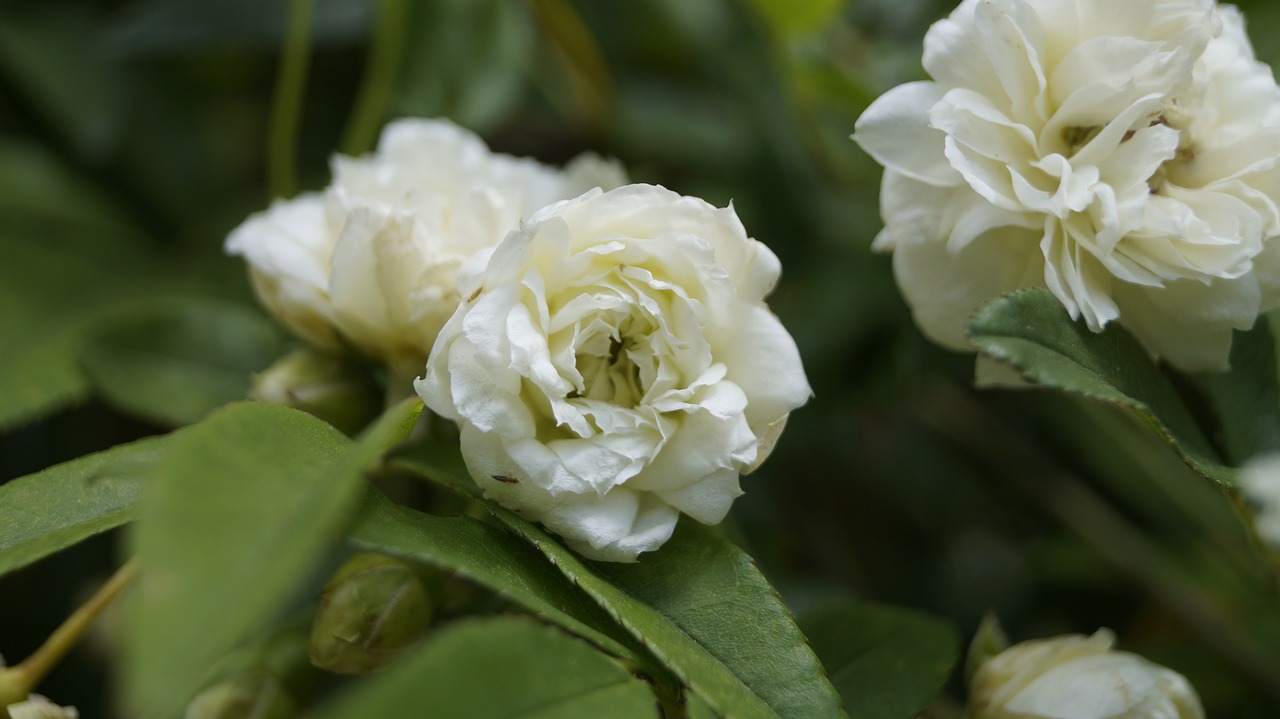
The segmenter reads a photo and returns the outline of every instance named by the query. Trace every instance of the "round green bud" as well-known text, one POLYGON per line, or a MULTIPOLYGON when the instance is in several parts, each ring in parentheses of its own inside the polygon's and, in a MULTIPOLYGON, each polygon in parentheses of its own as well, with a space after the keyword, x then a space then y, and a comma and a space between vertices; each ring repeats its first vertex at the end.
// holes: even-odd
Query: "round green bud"
POLYGON ((376 553, 366 553, 353 556, 332 577, 321 596, 319 609, 313 623, 310 642, 310 658, 315 666, 338 674, 357 675, 369 673, 387 666, 413 646, 425 633, 432 619, 434 602, 418 570, 406 562, 376 553))
POLYGON ((184 714, 184 719, 292 719, 300 714, 297 704, 276 678, 264 672, 256 672, 232 676, 204 689, 189 704, 184 714))
POLYGON ((310 349, 300 349, 281 358, 265 371, 256 375, 249 393, 250 398, 300 409, 321 419, 349 434, 354 434, 375 417, 381 409, 379 392, 371 376, 360 366, 344 358, 310 349))

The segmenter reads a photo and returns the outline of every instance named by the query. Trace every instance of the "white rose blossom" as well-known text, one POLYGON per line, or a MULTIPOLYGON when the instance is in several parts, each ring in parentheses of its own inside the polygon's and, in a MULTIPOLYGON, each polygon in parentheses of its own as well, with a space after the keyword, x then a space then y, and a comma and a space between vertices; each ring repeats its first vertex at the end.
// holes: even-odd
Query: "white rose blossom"
POLYGON ((1152 353, 1186 369, 1225 369, 1233 330, 1250 328, 1258 314, 1280 303, 1280 143, 1280 94, 1269 68, 1255 60, 1239 10, 1207 0, 965 0, 949 17, 933 25, 926 35, 923 63, 932 80, 900 85, 877 100, 857 122, 854 139, 885 167, 880 207, 886 225, 873 246, 891 252, 898 282, 924 334, 945 345, 966 350, 965 328, 970 314, 985 301, 1016 287, 1046 286, 1071 314, 1096 331, 1119 319, 1152 353))
POLYGON ((766 246, 748 237, 735 212, 655 186, 629 185, 607 192, 595 191, 542 209, 503 241, 481 272, 460 276, 459 289, 467 298, 440 333, 418 391, 432 410, 460 424, 462 452, 471 475, 488 496, 551 529, 586 557, 633 562, 640 552, 655 550, 671 536, 680 511, 705 524, 718 524, 740 492, 739 475, 763 462, 788 416, 811 395, 794 340, 763 302, 780 276, 780 262, 766 246))
POLYGON ((62 706, 52 702, 42 695, 32 694, 24 701, 6 706, 10 719, 79 719, 79 714, 76 708, 71 706, 62 706))
POLYGON ((437 333, 460 302, 454 287, 457 270, 470 256, 493 247, 524 218, 548 203, 573 197, 596 186, 611 188, 627 181, 619 166, 591 155, 579 156, 562 171, 528 159, 492 153, 478 136, 448 121, 411 119, 392 122, 384 130, 374 155, 356 158, 338 155, 332 159, 333 183, 324 191, 274 203, 268 210, 252 216, 229 235, 225 249, 248 260, 255 289, 266 307, 299 337, 323 348, 337 349, 346 343, 387 364, 420 372, 437 333))
POLYGON ((971 719, 1203 719, 1204 713, 1194 689, 1182 675, 1134 654, 1113 650, 1114 636, 1105 628, 1088 637, 1073 635, 1023 642, 1009 648, 982 664, 973 676, 970 692, 971 719))
POLYGON ((1253 528, 1261 538, 1274 547, 1280 548, 1280 453, 1272 452, 1251 458, 1241 468, 1240 489, 1254 509, 1253 528))

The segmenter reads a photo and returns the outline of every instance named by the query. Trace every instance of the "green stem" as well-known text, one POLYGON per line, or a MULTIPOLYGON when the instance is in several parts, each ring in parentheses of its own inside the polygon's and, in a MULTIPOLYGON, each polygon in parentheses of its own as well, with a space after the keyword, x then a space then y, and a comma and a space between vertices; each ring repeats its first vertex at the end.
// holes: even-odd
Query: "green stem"
POLYGON ((122 566, 98 591, 59 626, 37 650, 21 663, 8 670, 16 685, 25 689, 24 695, 29 694, 78 642, 94 622, 136 575, 138 567, 136 560, 131 560, 122 566))
POLYGON ((288 198, 296 193, 296 159, 297 129, 302 109, 309 58, 310 29, 313 0, 291 0, 281 60, 278 70, 270 126, 268 153, 268 169, 269 189, 272 197, 288 198))
POLYGON ((409 6, 406 0, 379 0, 368 61, 364 71, 352 114, 344 131, 340 148, 344 154, 357 155, 372 149, 376 135, 386 116, 405 45, 409 6))

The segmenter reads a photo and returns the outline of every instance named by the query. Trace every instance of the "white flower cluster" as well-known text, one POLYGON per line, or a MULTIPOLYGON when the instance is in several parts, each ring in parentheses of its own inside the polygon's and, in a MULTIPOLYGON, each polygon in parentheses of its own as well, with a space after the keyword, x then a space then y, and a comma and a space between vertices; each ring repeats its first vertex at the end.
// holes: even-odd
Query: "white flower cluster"
POLYGON ((858 119, 854 139, 885 168, 880 205, 885 225, 874 246, 893 253, 896 278, 921 327, 934 341, 963 350, 967 319, 981 303, 1015 287, 1047 286, 1067 310, 1095 331, 1118 319, 1152 352, 1187 370, 1225 368, 1233 330, 1250 328, 1259 313, 1279 305, 1280 301, 1280 94, 1269 68, 1255 60, 1238 10, 1209 0, 965 0, 949 17, 933 25, 926 36, 923 65, 933 80, 904 84, 883 95, 858 119))
POLYGON ((502 243, 482 272, 459 282, 467 299, 441 333, 418 391, 435 412, 460 421, 462 448, 471 473, 489 495, 543 522, 585 556, 624 562, 661 545, 671 535, 680 511, 710 525, 720 521, 739 492, 739 474, 759 464, 767 456, 790 411, 805 403, 810 393, 793 340, 763 302, 779 277, 779 261, 762 243, 749 239, 735 213, 655 186, 632 185, 605 192, 596 191, 540 210, 502 243))
POLYGON ((627 181, 621 167, 591 155, 580 156, 561 171, 529 159, 492 153, 479 137, 447 121, 402 120, 386 126, 374 156, 355 158, 338 155, 332 160, 333 182, 324 192, 276 202, 270 209, 251 217, 228 236, 226 251, 247 259, 257 294, 267 308, 301 339, 335 351, 347 342, 367 355, 395 367, 421 369, 438 332, 459 304, 453 281, 462 263, 483 251, 493 249, 520 220, 548 203, 573 197, 593 187, 615 187, 627 181))
POLYGON ((970 711, 973 719, 1204 719, 1204 713, 1194 689, 1182 675, 1131 653, 1113 650, 1114 634, 1104 629, 1089 637, 1073 635, 1023 642, 1009 648, 982 664, 973 676, 970 691, 970 711))
POLYGON ((748 237, 735 212, 649 185, 626 185, 617 167, 593 158, 578 159, 562 172, 528 161, 491 154, 478 138, 446 122, 402 121, 387 128, 374 158, 334 160, 334 184, 324 193, 277 204, 231 233, 226 248, 249 261, 255 286, 264 304, 303 339, 333 350, 348 344, 394 367, 426 375, 415 384, 430 409, 460 424, 463 455, 472 476, 487 495, 558 533, 584 556, 627 562, 667 541, 681 512, 705 523, 718 523, 740 493, 739 476, 765 460, 789 415, 811 395, 794 341, 763 302, 779 278, 779 261, 764 245, 748 237))

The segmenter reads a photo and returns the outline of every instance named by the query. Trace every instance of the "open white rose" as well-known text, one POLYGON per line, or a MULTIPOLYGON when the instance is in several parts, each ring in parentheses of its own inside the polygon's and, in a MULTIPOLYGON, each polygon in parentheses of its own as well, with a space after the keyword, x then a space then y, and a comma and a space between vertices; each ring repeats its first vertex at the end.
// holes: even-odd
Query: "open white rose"
POLYGON ((1204 713, 1194 689, 1182 675, 1131 653, 1113 650, 1114 636, 1104 628, 1090 637, 1073 635, 1023 642, 1009 648, 982 664, 975 673, 970 687, 970 710, 973 719, 1203 719, 1204 713))
POLYGON ((626 181, 619 166, 587 154, 576 159, 562 171, 531 160, 492 153, 479 137, 445 120, 400 120, 385 127, 376 154, 362 158, 333 157, 333 182, 323 194, 307 194, 290 201, 278 201, 267 210, 253 216, 231 233, 226 244, 228 252, 246 257, 257 292, 267 308, 300 337, 316 345, 336 349, 347 341, 368 355, 398 367, 421 368, 439 330, 460 302, 454 286, 458 268, 475 253, 492 247, 537 209, 597 186, 611 188, 626 181))
POLYGON ((503 241, 481 272, 460 276, 459 289, 467 298, 442 331, 417 389, 431 409, 460 423, 462 451, 470 473, 490 497, 557 532, 584 556, 615 561, 634 561, 638 553, 655 549, 670 537, 681 511, 706 524, 719 523, 739 493, 739 475, 765 459, 789 413, 811 395, 794 341, 763 302, 779 277, 780 263, 764 245, 748 237, 735 213, 655 186, 629 185, 607 192, 594 191, 541 210, 503 241))
POLYGON ((1018 287, 1047 286, 1070 313, 1096 331, 1118 319, 1153 353, 1189 370, 1225 368, 1233 329, 1249 329, 1259 313, 1280 304, 1280 134, 1280 94, 1269 68, 1255 60, 1238 10, 1205 0, 965 0, 949 17, 933 25, 926 36, 923 65, 934 80, 900 85, 877 100, 858 121, 854 139, 886 168, 880 197, 885 226, 874 247, 894 253, 894 272, 920 327, 933 340, 963 350, 968 317, 984 301, 1018 287))

